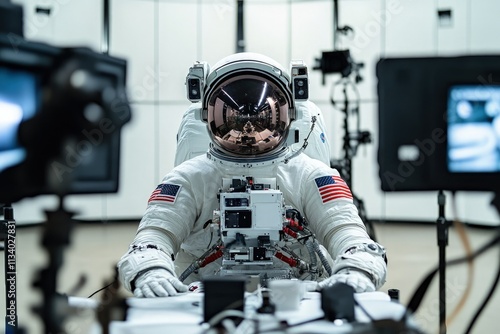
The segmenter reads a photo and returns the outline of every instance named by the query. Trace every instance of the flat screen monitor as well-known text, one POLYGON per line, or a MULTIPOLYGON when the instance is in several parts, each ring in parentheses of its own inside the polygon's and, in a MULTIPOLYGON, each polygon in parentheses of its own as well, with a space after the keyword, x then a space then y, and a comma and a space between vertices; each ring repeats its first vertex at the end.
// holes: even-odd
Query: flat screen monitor
POLYGON ((382 191, 431 191, 435 190, 500 191, 500 55, 471 55, 470 56, 442 57, 381 58, 376 66, 378 102, 378 145, 377 158, 382 191))

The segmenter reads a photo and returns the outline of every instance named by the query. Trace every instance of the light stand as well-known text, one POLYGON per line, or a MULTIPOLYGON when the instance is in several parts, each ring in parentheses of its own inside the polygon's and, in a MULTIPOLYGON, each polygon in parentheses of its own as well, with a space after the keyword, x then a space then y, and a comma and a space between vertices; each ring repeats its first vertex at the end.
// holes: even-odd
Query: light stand
MULTIPOLYGON (((343 159, 337 160, 331 160, 330 165, 338 170, 344 180, 350 188, 353 196, 353 202, 358 209, 358 213, 366 228, 368 235, 376 242, 376 238, 374 228, 372 223, 367 217, 363 201, 352 192, 352 160, 357 152, 357 148, 362 144, 366 144, 371 142, 371 134, 367 131, 360 131, 359 126, 359 105, 352 108, 357 118, 357 128, 355 132, 351 132, 349 126, 349 101, 347 93, 347 86, 351 82, 349 78, 352 74, 354 78, 353 86, 362 81, 360 70, 364 65, 363 63, 357 63, 353 61, 349 50, 338 50, 338 34, 344 34, 345 35, 354 30, 350 26, 338 27, 339 15, 338 0, 333 0, 333 51, 322 52, 322 58, 316 59, 316 65, 313 69, 322 71, 322 83, 325 84, 325 74, 332 73, 340 73, 344 99, 344 104, 341 110, 344 114, 343 129, 344 127, 343 145, 344 155, 343 159)), ((332 89, 331 103, 335 108, 335 102, 332 89)), ((333 86, 337 85, 334 82, 333 86)))
POLYGON ((74 213, 66 211, 63 204, 63 196, 59 196, 59 208, 54 211, 45 211, 47 219, 41 245, 47 250, 49 257, 47 267, 40 270, 38 279, 34 282, 34 286, 42 290, 43 300, 43 305, 34 309, 43 320, 45 329, 44 334, 57 333, 65 333, 62 325, 70 310, 68 297, 57 293, 57 274, 63 263, 63 249, 70 244, 70 233, 74 223, 72 217, 74 213))
POLYGON ((443 190, 440 190, 438 194, 438 199, 439 215, 437 221, 437 242, 439 249, 439 329, 439 333, 442 334, 446 333, 446 280, 445 282, 446 274, 446 247, 448 244, 448 231, 449 223, 445 217, 445 206, 446 198, 443 190))
MULTIPOLYGON (((344 131, 343 144, 344 155, 343 159, 331 161, 331 166, 338 169, 345 182, 347 183, 352 193, 354 203, 358 209, 358 213, 364 224, 370 237, 375 241, 376 241, 375 231, 372 223, 367 216, 366 213, 363 200, 356 195, 353 191, 352 182, 352 160, 356 154, 359 145, 364 144, 371 143, 371 134, 367 131, 361 131, 359 128, 359 108, 357 106, 353 109, 358 119, 358 125, 356 131, 352 132, 350 131, 349 118, 349 109, 350 107, 347 92, 348 79, 346 78, 341 79, 343 87, 342 88, 344 99, 343 109, 342 107, 341 110, 344 114, 343 127, 344 131)), ((335 107, 335 102, 332 96, 331 102, 335 107)))

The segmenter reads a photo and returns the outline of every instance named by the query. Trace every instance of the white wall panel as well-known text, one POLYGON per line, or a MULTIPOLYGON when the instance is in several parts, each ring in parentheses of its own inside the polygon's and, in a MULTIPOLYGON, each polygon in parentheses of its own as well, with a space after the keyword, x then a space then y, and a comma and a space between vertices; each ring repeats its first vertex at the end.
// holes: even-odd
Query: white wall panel
MULTIPOLYGON (((174 167, 174 161, 176 149, 176 139, 177 131, 183 115, 191 103, 187 99, 185 103, 180 102, 175 104, 161 105, 159 107, 158 120, 157 124, 158 130, 158 138, 157 136, 159 153, 158 160, 158 173, 156 176, 156 182, 160 182, 164 175, 174 167)), ((207 150, 208 148, 208 142, 207 144, 207 150)))
MULTIPOLYGON (((195 2, 188 2, 184 3, 173 1, 161 1, 158 6, 158 39, 157 43, 158 51, 158 70, 156 73, 156 79, 159 89, 159 100, 177 101, 182 100, 186 100, 185 80, 189 67, 197 60, 197 47, 198 31, 197 27, 200 23, 195 18, 199 9, 195 2)), ((154 55, 155 49, 151 49, 149 54, 154 55)))
POLYGON ((95 51, 102 52, 102 47, 101 43, 102 39, 103 15, 103 0, 97 0, 73 1, 63 0, 54 0, 54 11, 53 15, 54 25, 54 43, 63 46, 83 46, 88 47, 95 51))
MULTIPOLYGON (((195 60, 204 60, 208 62, 212 65, 219 60, 235 52, 236 48, 237 7, 236 1, 230 0, 211 0, 200 2, 199 15, 199 22, 197 27, 199 34, 191 37, 198 42, 197 53, 192 53, 188 59, 192 62, 195 60), (199 59, 193 59, 194 56, 201 58, 199 59)), ((245 27, 246 31, 254 29, 252 27, 245 27)), ((185 71, 187 74, 187 67, 185 71)))
POLYGON ((386 27, 390 25, 396 19, 398 15, 402 15, 404 11, 401 5, 394 5, 383 8, 380 1, 366 0, 359 0, 355 1, 339 1, 339 27, 350 26, 354 31, 345 35, 340 35, 337 42, 339 49, 349 49, 355 63, 363 63, 364 65, 360 72, 363 79, 357 86, 359 91, 360 97, 364 100, 371 100, 376 99, 376 94, 375 65, 380 56, 381 43, 381 39, 386 27))
POLYGON ((322 74, 320 70, 312 70, 317 65, 315 60, 321 58, 322 51, 333 51, 333 6, 331 1, 313 1, 311 2, 296 2, 292 4, 291 21, 291 58, 303 60, 308 67, 309 71, 310 99, 314 101, 327 101, 329 96, 331 77, 327 76, 324 86, 322 82, 322 74))
POLYGON ((23 1, 19 0, 13 2, 23 5, 24 15, 24 37, 30 40, 44 42, 59 46, 84 46, 100 52, 103 21, 102 0, 96 0, 77 1, 57 0, 29 0, 23 1))
POLYGON ((24 37, 29 40, 40 42, 52 43, 54 39, 54 21, 53 0, 28 0, 24 1, 20 0, 12 1, 23 6, 24 33, 24 37), (41 10, 37 14, 37 7, 41 10))
POLYGON ((500 225, 500 213, 491 204, 493 197, 493 193, 483 192, 459 192, 456 198, 460 199, 460 204, 461 212, 459 218, 464 221, 471 222, 482 225, 500 225))
MULTIPOLYGON (((244 51, 261 53, 271 57, 287 68, 290 61, 290 10, 290 3, 269 1, 245 1, 245 7, 244 30, 246 45, 244 51)), ((235 46, 235 41, 227 41, 235 46)))
POLYGON ((417 1, 409 0, 385 0, 385 10, 393 13, 391 20, 386 26, 384 56, 421 56, 436 55, 436 21, 435 0, 421 0, 417 1))
POLYGON ((500 1, 492 0, 469 0, 470 2, 470 43, 470 50, 474 53, 496 53, 500 52, 500 36, 498 32, 500 29, 500 21, 498 18, 498 14, 500 11, 500 1))
POLYGON ((45 196, 40 196, 22 199, 21 201, 12 204, 13 209, 14 213, 14 217, 17 225, 46 222, 46 218, 43 210, 56 210, 58 203, 58 197, 51 195, 43 195, 45 196))
POLYGON ((445 56, 462 55, 467 53, 468 49, 469 31, 468 32, 469 8, 469 0, 439 0, 437 6, 435 13, 437 22, 437 34, 438 54, 441 56, 445 56), (447 15, 441 15, 441 19, 438 15, 439 11, 450 11, 450 16, 448 20, 447 15))
POLYGON ((106 195, 100 194, 87 194, 83 195, 70 195, 65 198, 65 205, 68 210, 74 212, 74 219, 91 220, 99 221, 101 220, 105 220, 107 208, 106 208, 104 200, 106 195))
POLYGON ((124 0, 112 0, 110 7, 111 14, 109 54, 122 57, 128 60, 127 88, 131 101, 152 101, 154 98, 154 94, 156 86, 156 76, 154 62, 154 38, 155 34, 154 17, 154 1, 124 0))
POLYGON ((149 197, 157 184, 155 176, 155 165, 157 153, 155 149, 156 143, 158 137, 155 131, 155 107, 148 105, 132 105, 132 118, 130 122, 124 125, 122 132, 120 174, 120 185, 119 192, 115 194, 106 194, 106 212, 105 219, 119 219, 140 217, 144 212, 149 197))
MULTIPOLYGON (((419 192, 399 192, 385 193, 384 198, 385 196, 384 212, 381 218, 384 219, 398 221, 396 220, 409 221, 424 221, 432 222, 437 220, 438 216, 438 206, 437 202, 438 192, 433 192, 421 191, 419 192)), ((451 216, 450 206, 446 206, 447 214, 446 212, 447 219, 451 216)))

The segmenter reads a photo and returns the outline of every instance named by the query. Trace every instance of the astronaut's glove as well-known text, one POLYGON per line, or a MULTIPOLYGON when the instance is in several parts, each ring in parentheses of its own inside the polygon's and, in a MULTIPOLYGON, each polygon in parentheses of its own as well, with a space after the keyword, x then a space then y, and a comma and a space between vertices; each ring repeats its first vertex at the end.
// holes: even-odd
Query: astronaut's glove
POLYGON ((133 292, 135 297, 145 297, 149 298, 156 297, 164 297, 177 295, 178 293, 187 292, 189 287, 185 285, 167 270, 159 268, 160 269, 151 269, 139 275, 134 282, 135 288, 133 292))
POLYGON ((345 277, 347 284, 355 285, 348 282, 355 281, 358 278, 359 283, 356 283, 359 287, 356 292, 365 292, 378 290, 385 283, 387 271, 386 256, 385 248, 374 242, 353 245, 337 256, 332 267, 333 276, 341 274, 346 275, 347 273, 349 277, 345 277), (371 284, 364 284, 361 282, 369 280, 371 284), (369 290, 368 286, 373 287, 369 290), (356 276, 351 277, 352 274, 356 276))
POLYGON ((367 274, 361 271, 355 269, 349 268, 345 268, 334 274, 328 278, 318 283, 316 290, 321 290, 324 288, 329 287, 339 282, 347 284, 354 288, 355 293, 372 292, 376 290, 374 284, 370 278, 367 274))

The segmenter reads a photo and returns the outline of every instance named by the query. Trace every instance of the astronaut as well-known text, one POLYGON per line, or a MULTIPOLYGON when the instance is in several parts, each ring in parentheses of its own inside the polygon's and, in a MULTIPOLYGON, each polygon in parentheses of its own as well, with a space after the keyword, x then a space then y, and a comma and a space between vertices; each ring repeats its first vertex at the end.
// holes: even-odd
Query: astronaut
MULTIPOLYGON (((219 205, 218 195, 225 179, 239 177, 274 180, 287 205, 294 208, 307 219, 308 226, 332 260, 329 276, 321 278, 315 287, 318 291, 339 281, 349 284, 358 292, 376 291, 384 284, 387 272, 385 249, 370 238, 353 202, 350 190, 337 171, 329 166, 328 153, 330 147, 311 147, 307 140, 326 142, 321 127, 315 128, 316 116, 304 123, 304 115, 315 115, 315 105, 307 100, 308 92, 306 67, 293 63, 289 74, 279 63, 264 55, 252 53, 237 53, 221 60, 211 68, 205 63, 198 63, 191 68, 186 83, 189 99, 195 103, 184 116, 183 125, 196 124, 189 133, 201 133, 211 140, 207 150, 202 142, 191 152, 179 146, 174 169, 167 173, 149 199, 146 211, 139 225, 137 233, 128 250, 118 262, 119 277, 122 284, 137 297, 156 297, 171 296, 188 290, 187 283, 202 279, 217 272, 221 265, 219 260, 199 268, 188 280, 179 280, 180 275, 218 242, 211 229, 207 227, 219 205), (307 135, 303 135, 306 128, 311 129, 307 135)), ((178 139, 180 144, 190 136, 181 133, 178 139)))

